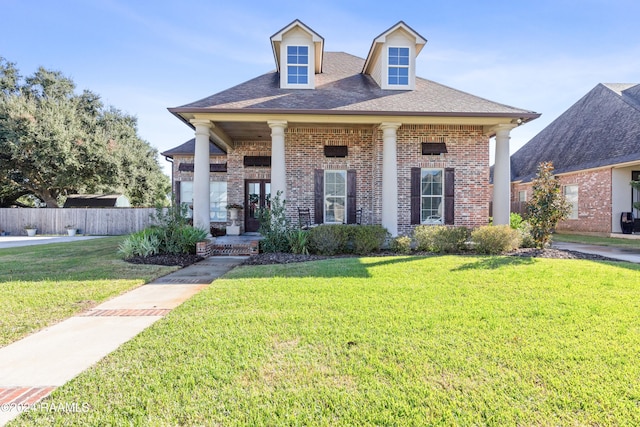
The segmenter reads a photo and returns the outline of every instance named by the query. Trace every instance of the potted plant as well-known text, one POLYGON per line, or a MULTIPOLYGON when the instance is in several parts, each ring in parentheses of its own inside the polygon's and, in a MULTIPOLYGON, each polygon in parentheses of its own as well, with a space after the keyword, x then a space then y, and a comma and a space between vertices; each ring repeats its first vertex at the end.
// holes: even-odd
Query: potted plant
POLYGON ((67 230, 68 236, 75 236, 77 231, 77 229, 72 225, 66 225, 65 228, 67 230))
POLYGON ((31 224, 28 224, 24 226, 24 228, 26 231, 28 236, 31 237, 32 237, 36 235, 37 228, 35 225, 31 224))

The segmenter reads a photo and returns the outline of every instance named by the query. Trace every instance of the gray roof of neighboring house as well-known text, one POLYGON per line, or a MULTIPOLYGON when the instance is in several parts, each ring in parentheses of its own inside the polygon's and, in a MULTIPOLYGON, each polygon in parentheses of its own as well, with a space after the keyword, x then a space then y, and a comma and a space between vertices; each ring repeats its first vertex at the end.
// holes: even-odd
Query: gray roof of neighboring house
MULTIPOLYGON (((195 138, 194 138, 180 145, 165 151, 160 154, 166 157, 172 158, 176 155, 194 155, 195 151, 195 138)), ((224 156, 227 154, 217 146, 210 141, 210 155, 219 156, 224 156)))
POLYGON ((527 182, 535 177, 538 165, 542 162, 549 161, 553 162, 556 174, 636 161, 640 161, 640 84, 599 84, 515 153, 511 157, 512 180, 527 182))
POLYGON ((101 195, 93 194, 73 194, 68 196, 63 206, 65 208, 95 208, 102 207, 100 208, 121 207, 129 207, 130 203, 127 197, 121 194, 105 194, 101 195))
POLYGON ((323 73, 316 75, 316 86, 315 90, 289 89, 280 89, 278 72, 273 71, 203 99, 169 110, 175 113, 185 112, 208 111, 246 112, 251 111, 290 113, 311 113, 315 112, 353 114, 386 113, 405 115, 504 116, 518 118, 522 118, 526 121, 540 117, 536 112, 517 108, 487 100, 422 78, 417 78, 415 90, 400 91, 394 90, 382 90, 370 76, 361 73, 365 60, 349 54, 340 52, 324 52, 323 73))

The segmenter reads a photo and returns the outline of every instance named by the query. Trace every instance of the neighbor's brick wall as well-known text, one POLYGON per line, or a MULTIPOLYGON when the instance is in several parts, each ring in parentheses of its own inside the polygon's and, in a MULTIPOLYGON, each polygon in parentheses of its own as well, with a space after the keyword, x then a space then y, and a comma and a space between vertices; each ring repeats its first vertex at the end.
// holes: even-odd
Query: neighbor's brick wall
MULTIPOLYGON (((596 170, 558 175, 561 185, 579 185, 578 202, 578 219, 569 219, 560 222, 556 229, 561 232, 608 233, 612 232, 611 226, 612 222, 611 214, 612 198, 611 200, 612 176, 611 169, 600 169, 596 170)), ((532 192, 532 183, 512 184, 512 201, 517 201, 518 191, 527 190, 527 200, 531 200, 532 192)))

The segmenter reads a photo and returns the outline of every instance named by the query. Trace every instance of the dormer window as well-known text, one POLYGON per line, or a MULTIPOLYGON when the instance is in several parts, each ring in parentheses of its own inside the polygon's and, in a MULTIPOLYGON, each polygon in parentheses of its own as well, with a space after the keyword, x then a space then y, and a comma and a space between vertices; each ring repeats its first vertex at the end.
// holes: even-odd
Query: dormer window
POLYGON ((388 85, 400 85, 407 86, 409 83, 409 48, 405 47, 390 47, 389 50, 388 60, 389 64, 388 73, 388 85))
POLYGON ((401 91, 412 90, 416 88, 416 58, 426 43, 425 39, 403 22, 401 21, 374 39, 363 68, 363 73, 369 75, 384 90, 397 90, 401 91))
POLYGON ((315 75, 322 73, 322 64, 324 39, 300 21, 295 20, 271 37, 272 46, 278 72, 280 76, 280 89, 315 89, 315 75))
POLYGON ((307 85, 309 81, 309 50, 308 46, 287 46, 287 83, 296 85, 298 84, 307 85))

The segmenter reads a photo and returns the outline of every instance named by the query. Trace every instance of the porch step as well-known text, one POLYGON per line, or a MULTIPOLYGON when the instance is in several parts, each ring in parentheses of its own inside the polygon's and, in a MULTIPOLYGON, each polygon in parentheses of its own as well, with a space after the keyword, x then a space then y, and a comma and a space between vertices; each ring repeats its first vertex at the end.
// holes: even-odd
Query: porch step
POLYGON ((199 242, 197 245, 197 254, 204 257, 215 256, 248 256, 257 255, 259 252, 259 241, 262 236, 244 235, 239 236, 224 236, 215 238, 205 242, 199 242))

